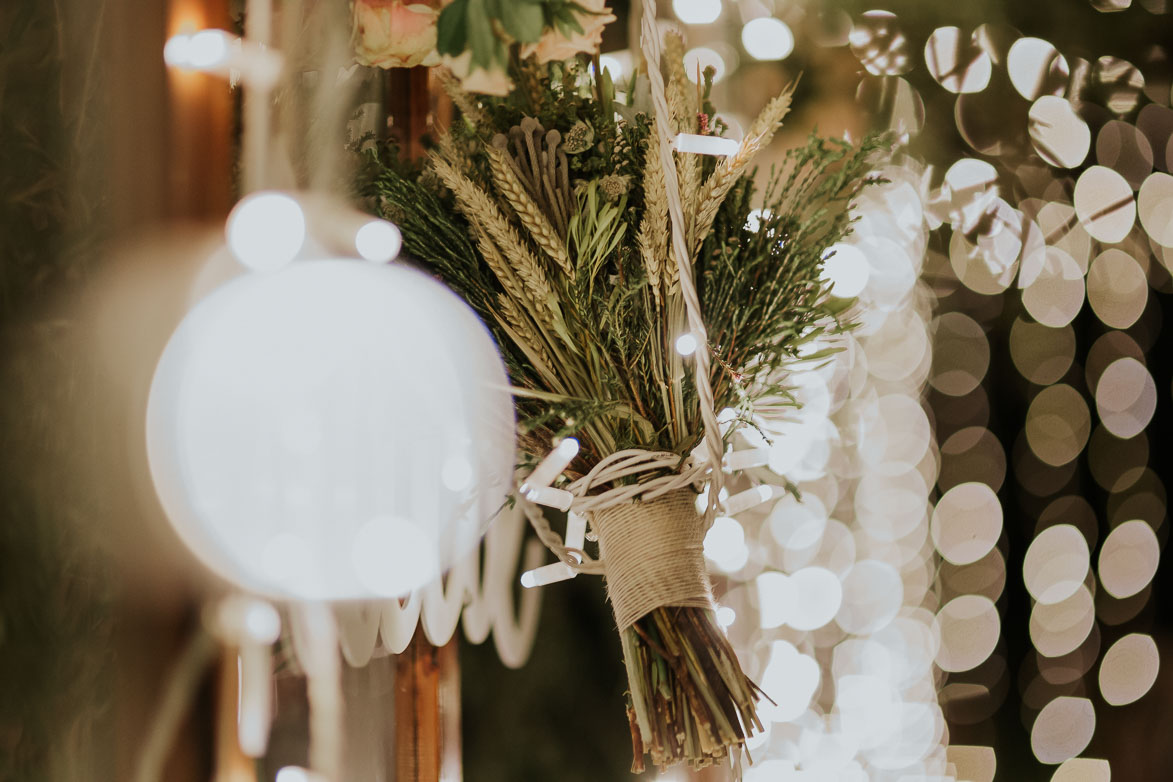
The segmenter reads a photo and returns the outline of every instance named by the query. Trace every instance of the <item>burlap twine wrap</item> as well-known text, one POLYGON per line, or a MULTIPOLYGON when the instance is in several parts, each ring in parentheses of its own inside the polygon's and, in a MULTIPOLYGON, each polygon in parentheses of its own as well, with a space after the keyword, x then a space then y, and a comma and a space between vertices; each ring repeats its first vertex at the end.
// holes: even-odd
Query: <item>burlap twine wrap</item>
POLYGON ((650 501, 629 501, 590 513, 592 527, 598 535, 607 589, 619 630, 623 631, 654 609, 666 606, 712 608, 711 585, 705 568, 702 520, 695 507, 696 494, 687 488, 670 492, 650 501))

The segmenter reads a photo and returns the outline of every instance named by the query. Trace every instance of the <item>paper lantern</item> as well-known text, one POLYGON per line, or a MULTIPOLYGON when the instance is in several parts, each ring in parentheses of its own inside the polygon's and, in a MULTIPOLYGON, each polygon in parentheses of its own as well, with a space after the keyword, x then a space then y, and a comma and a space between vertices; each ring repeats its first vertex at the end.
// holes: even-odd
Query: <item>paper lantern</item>
POLYGON ((506 498, 514 468, 514 418, 507 378, 493 340, 472 311, 455 295, 429 277, 401 266, 380 266, 358 261, 299 261, 273 272, 245 275, 226 284, 198 304, 177 328, 158 363, 146 412, 150 471, 167 515, 184 542, 216 573, 245 588, 271 595, 309 599, 352 599, 398 596, 429 581, 473 547, 506 498))

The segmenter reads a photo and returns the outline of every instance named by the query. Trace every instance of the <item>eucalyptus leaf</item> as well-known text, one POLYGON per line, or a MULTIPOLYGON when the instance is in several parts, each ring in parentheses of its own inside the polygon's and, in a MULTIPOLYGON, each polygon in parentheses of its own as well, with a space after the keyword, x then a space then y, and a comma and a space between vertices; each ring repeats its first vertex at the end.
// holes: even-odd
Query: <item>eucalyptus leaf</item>
POLYGON ((454 0, 442 10, 437 21, 437 50, 440 54, 455 57, 463 53, 467 44, 467 20, 470 0, 454 0))
POLYGON ((505 31, 518 42, 525 43, 533 43, 538 41, 541 36, 545 21, 541 3, 536 0, 504 0, 501 4, 501 11, 500 18, 505 31))
POLYGON ((486 4, 487 0, 467 0, 468 9, 467 16, 467 27, 471 53, 470 69, 481 68, 489 71, 499 62, 498 57, 499 42, 493 32, 488 11, 486 4))

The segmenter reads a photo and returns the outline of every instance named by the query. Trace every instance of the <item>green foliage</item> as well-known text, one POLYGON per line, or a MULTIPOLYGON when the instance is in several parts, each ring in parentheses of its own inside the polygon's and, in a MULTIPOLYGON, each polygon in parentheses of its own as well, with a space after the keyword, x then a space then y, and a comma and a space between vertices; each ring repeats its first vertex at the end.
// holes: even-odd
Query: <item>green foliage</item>
POLYGON ((605 202, 599 191, 598 181, 591 181, 581 188, 577 197, 577 212, 570 218, 569 233, 569 248, 578 268, 578 275, 585 278, 592 294, 596 277, 606 261, 616 250, 628 227, 621 218, 626 206, 625 196, 617 205, 605 202))
MULTIPOLYGON (((488 236, 486 218, 441 185, 431 167, 413 168, 394 161, 394 150, 370 157, 369 188, 380 213, 400 225, 407 251, 470 302, 494 332, 515 386, 524 451, 541 456, 555 439, 574 432, 583 444, 580 461, 584 467, 618 449, 640 448, 689 453, 701 438, 700 408, 690 371, 673 347, 687 320, 666 245, 653 275, 635 240, 648 209, 644 165, 653 126, 644 108, 633 108, 619 121, 602 97, 612 91, 606 79, 591 79, 584 60, 540 66, 521 61, 510 65, 517 89, 507 98, 479 98, 480 121, 457 121, 447 142, 433 152, 466 177, 467 187, 485 192, 508 221, 516 239, 494 238, 502 258, 536 258, 548 293, 520 297, 495 274, 472 235, 488 236), (536 118, 543 143, 555 134, 568 145, 563 155, 574 193, 561 241, 573 274, 554 263, 556 254, 533 233, 489 169, 486 147, 536 118), (515 322, 508 325, 502 299, 512 299, 515 322)), ((820 275, 826 250, 849 231, 848 202, 864 184, 886 139, 870 139, 858 147, 812 137, 806 145, 790 152, 761 195, 755 193, 752 174, 740 177, 722 203, 694 261, 694 273, 710 338, 713 387, 718 408, 733 407, 749 418, 755 399, 787 399, 784 368, 814 337, 837 328, 845 303, 832 298, 820 275), (762 209, 761 228, 752 231, 746 224, 754 209, 762 209)), ((702 182, 715 172, 716 159, 699 160, 702 182)), ((711 73, 702 91, 703 109, 710 112, 711 73)), ((541 189, 552 186, 548 179, 530 195, 549 208, 541 189)))
POLYGON ((773 171, 760 201, 755 198, 752 175, 742 179, 727 197, 699 254, 697 284, 719 370, 712 379, 718 408, 739 406, 741 392, 752 387, 759 396, 771 397, 786 393, 779 371, 798 355, 799 350, 819 335, 842 326, 839 319, 845 303, 830 296, 829 285, 819 278, 827 248, 844 238, 851 230, 847 206, 867 181, 875 156, 890 143, 884 136, 871 137, 856 148, 840 140, 824 140, 812 135, 805 146, 789 150, 781 167, 773 171), (756 229, 749 225, 749 216, 756 203, 761 211, 755 213, 756 229))
POLYGON ((452 0, 440 13, 437 24, 437 49, 440 54, 457 58, 466 51, 471 52, 471 67, 488 70, 504 67, 508 60, 508 46, 513 43, 536 43, 545 29, 553 29, 567 36, 584 32, 576 14, 592 14, 577 3, 564 0, 452 0))

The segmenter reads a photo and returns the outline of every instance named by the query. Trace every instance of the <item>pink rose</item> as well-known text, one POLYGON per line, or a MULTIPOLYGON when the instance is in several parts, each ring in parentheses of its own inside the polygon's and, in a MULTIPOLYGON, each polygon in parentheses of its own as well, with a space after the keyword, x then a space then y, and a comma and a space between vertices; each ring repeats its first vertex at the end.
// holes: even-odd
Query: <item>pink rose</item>
POLYGON ((605 5, 606 0, 577 0, 578 5, 592 13, 573 12, 583 29, 583 33, 577 33, 567 37, 554 27, 548 28, 536 43, 524 45, 521 50, 521 57, 536 56, 538 63, 566 60, 580 53, 594 54, 598 51, 601 41, 604 27, 617 19, 605 5))
POLYGON ((353 37, 356 59, 360 64, 386 68, 436 64, 438 57, 435 53, 437 37, 436 25, 439 12, 440 0, 421 0, 417 2, 403 2, 399 0, 353 0, 353 37))
POLYGON ((489 70, 478 67, 470 70, 472 53, 469 49, 456 58, 444 56, 442 61, 460 81, 462 88, 469 92, 497 96, 506 96, 513 90, 513 84, 510 78, 503 68, 498 65, 489 70))

